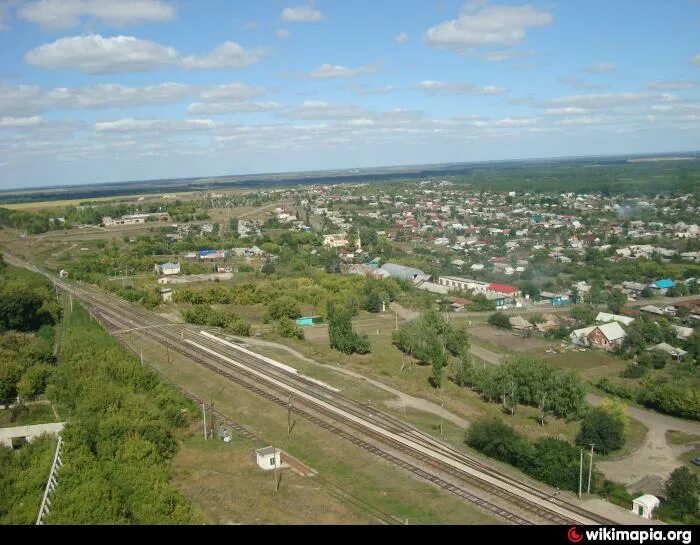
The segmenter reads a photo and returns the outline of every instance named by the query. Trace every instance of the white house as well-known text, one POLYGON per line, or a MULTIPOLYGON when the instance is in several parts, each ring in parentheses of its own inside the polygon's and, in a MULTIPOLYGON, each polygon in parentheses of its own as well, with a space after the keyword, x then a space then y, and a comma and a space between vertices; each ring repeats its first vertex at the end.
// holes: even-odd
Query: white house
POLYGON ((647 519, 652 519, 653 510, 660 505, 660 500, 654 496, 649 494, 645 494, 637 498, 633 499, 633 504, 632 513, 633 513, 647 519))
POLYGON ((618 322, 628 327, 634 320, 634 318, 603 312, 599 312, 595 319, 596 321, 601 323, 618 322))
POLYGON ((602 348, 609 350, 620 345, 626 336, 626 333, 618 322, 612 322, 597 326, 591 326, 573 331, 570 336, 571 342, 576 345, 602 348))
POLYGON ((282 467, 281 460, 281 449, 270 446, 255 450, 257 466, 265 470, 271 470, 282 467))
POLYGON ((160 274, 165 276, 176 275, 180 273, 180 263, 166 263, 161 265, 156 264, 154 267, 156 273, 160 274))

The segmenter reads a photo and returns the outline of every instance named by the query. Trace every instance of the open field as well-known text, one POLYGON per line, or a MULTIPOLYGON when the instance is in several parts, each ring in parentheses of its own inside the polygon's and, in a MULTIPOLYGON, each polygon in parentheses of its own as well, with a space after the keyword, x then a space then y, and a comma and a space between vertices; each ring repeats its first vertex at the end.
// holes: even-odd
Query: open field
POLYGON ((235 434, 230 444, 214 438, 205 442, 201 435, 201 429, 191 429, 190 436, 183 441, 172 465, 173 484, 183 492, 203 514, 207 523, 218 524, 302 524, 312 521, 318 524, 374 524, 377 520, 362 512, 357 512, 350 506, 332 496, 312 477, 303 478, 287 468, 280 471, 279 490, 275 489, 274 472, 261 470, 255 462, 254 449, 266 445, 256 445, 247 439, 235 434))

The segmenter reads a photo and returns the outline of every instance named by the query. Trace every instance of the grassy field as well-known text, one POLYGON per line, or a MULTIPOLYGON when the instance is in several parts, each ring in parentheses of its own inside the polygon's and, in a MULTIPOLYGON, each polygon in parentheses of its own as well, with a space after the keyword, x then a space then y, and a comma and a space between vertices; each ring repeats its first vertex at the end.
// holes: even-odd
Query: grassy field
POLYGON ((45 404, 34 404, 25 406, 22 410, 13 415, 10 409, 0 410, 0 427, 11 427, 55 422, 56 418, 50 404, 45 404))
MULTIPOLYGON (((149 340, 134 339, 135 346, 144 350, 144 357, 168 379, 187 388, 215 404, 216 408, 272 444, 283 449, 317 471, 325 479, 329 480, 376 507, 401 519, 408 518, 410 523, 486 523, 495 522, 492 517, 464 503, 459 499, 428 484, 414 479, 408 474, 348 442, 304 420, 297 420, 291 437, 287 436, 286 410, 265 400, 172 353, 170 365, 165 360, 163 350, 155 347, 149 340)), ((198 493, 208 497, 197 505, 214 521, 222 515, 213 506, 218 505, 217 494, 225 495, 227 487, 222 480, 218 493, 211 491, 211 481, 192 490, 182 486, 181 490, 196 500, 198 493)), ((260 516, 256 506, 260 492, 260 488, 236 488, 239 503, 250 508, 245 513, 239 512, 237 517, 251 521, 260 516)), ((336 500, 329 495, 321 502, 308 504, 305 512, 288 512, 288 516, 304 522, 315 522, 320 519, 314 505, 330 505, 336 500)), ((273 495, 271 477, 265 475, 266 486, 273 495)), ((348 522, 355 521, 358 515, 353 513, 348 522)), ((249 446, 248 457, 253 453, 253 446, 249 446)), ((186 455, 183 467, 190 463, 186 455)), ((289 485, 298 484, 290 478, 289 485)), ((256 472, 255 466, 251 465, 251 471, 256 472)), ((301 487, 300 495, 307 492, 301 487)), ((282 488, 288 483, 283 479, 282 488)), ((335 512, 342 513, 339 507, 335 512)))
MULTIPOLYGON (((485 403, 477 393, 465 388, 461 388, 445 378, 442 389, 437 390, 429 384, 428 379, 431 374, 431 367, 413 362, 394 347, 391 338, 392 328, 388 324, 394 321, 394 316, 388 316, 385 328, 379 327, 380 335, 376 334, 377 326, 372 326, 369 334, 373 352, 366 355, 345 355, 329 348, 327 336, 310 339, 306 327, 307 341, 284 339, 284 344, 291 346, 305 355, 317 361, 344 366, 394 387, 409 394, 429 400, 439 405, 443 402, 446 409, 469 421, 484 418, 505 416, 499 403, 485 403)), ((579 424, 549 416, 547 425, 543 428, 538 424, 536 408, 519 406, 515 416, 506 418, 508 423, 529 437, 538 437, 544 433, 564 438, 573 439, 578 432, 579 424)))
POLYGON ((669 444, 674 445, 682 445, 696 442, 700 442, 700 435, 691 434, 676 430, 668 430, 666 433, 666 439, 669 444))
POLYGON ((246 439, 236 435, 229 444, 217 439, 205 441, 197 428, 182 443, 173 463, 172 469, 173 483, 198 507, 206 522, 213 524, 302 524, 311 521, 318 524, 369 524, 377 522, 367 514, 329 496, 326 490, 312 478, 302 477, 288 469, 280 471, 279 490, 275 489, 274 472, 264 471, 257 466, 253 449, 264 445, 255 445, 246 439))

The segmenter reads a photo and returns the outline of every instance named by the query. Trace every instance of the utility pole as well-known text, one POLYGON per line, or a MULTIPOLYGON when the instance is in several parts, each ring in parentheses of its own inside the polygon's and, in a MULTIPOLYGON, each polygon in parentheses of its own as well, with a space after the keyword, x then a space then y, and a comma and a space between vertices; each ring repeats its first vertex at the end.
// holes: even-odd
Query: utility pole
POLYGON ((273 458, 274 474, 274 478, 275 492, 278 492, 279 486, 277 472, 277 450, 274 446, 273 449, 273 458))
POLYGON ((583 450, 581 447, 580 452, 580 463, 579 482, 578 497, 581 498, 582 494, 582 485, 583 463, 583 450))
POLYGON ((443 436, 443 427, 444 407, 444 402, 441 402, 441 411, 440 415, 441 419, 440 420, 440 435, 443 436))
POLYGON ((591 483, 592 469, 593 457, 594 443, 592 443, 591 446, 590 460, 589 469, 588 482, 587 493, 590 494, 591 483))
POLYGON ((203 402, 202 401, 203 421, 203 425, 204 437, 205 441, 207 439, 206 420, 206 414, 205 403, 203 402))
POLYGON ((71 314, 73 310, 72 292, 69 291, 70 308, 71 314))
POLYGON ((141 348, 140 352, 140 356, 141 364, 144 365, 143 351, 141 348))
POLYGON ((292 398, 291 394, 290 394, 288 402, 288 436, 291 435, 291 416, 292 398))

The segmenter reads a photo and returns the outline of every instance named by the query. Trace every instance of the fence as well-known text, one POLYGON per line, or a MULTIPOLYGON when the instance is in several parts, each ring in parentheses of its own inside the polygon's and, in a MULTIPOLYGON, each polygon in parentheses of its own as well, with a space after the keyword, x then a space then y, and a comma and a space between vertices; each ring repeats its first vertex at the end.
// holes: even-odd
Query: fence
POLYGON ((62 440, 60 434, 59 436, 55 454, 48 481, 45 490, 36 523, 36 525, 43 525, 43 517, 50 512, 49 508, 51 503, 50 498, 51 493, 54 491, 57 485, 57 471, 62 466, 61 451, 62 440))

